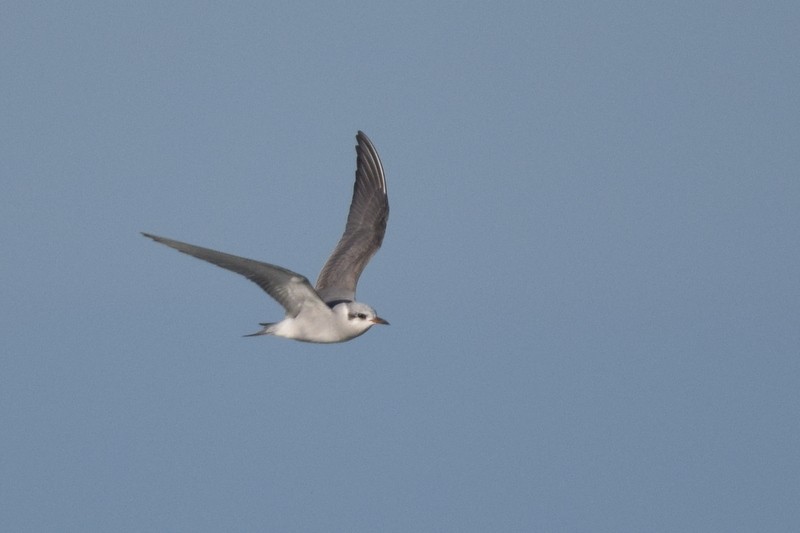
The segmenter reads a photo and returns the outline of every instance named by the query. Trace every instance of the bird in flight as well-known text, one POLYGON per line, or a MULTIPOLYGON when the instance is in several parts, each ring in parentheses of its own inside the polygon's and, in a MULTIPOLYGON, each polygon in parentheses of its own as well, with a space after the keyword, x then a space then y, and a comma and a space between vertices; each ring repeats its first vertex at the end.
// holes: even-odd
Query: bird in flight
POLYGON ((365 266, 381 246, 385 233, 389 211, 386 181, 381 161, 373 144, 363 132, 359 131, 356 137, 357 162, 353 195, 344 233, 322 269, 315 287, 302 275, 282 267, 213 250, 146 233, 146 237, 180 251, 242 275, 254 282, 286 309, 285 317, 277 323, 260 323, 264 327, 257 332, 246 336, 271 335, 312 343, 331 343, 348 341, 363 334, 375 324, 389 324, 368 305, 355 301, 356 285, 365 266))

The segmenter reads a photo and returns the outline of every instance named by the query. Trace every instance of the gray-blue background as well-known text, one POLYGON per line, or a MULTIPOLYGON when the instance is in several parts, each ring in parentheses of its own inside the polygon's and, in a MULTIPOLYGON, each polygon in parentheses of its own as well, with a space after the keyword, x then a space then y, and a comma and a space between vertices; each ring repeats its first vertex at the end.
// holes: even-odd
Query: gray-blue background
POLYGON ((0 338, 0 520, 4 531, 795 531, 800 530, 800 36, 800 8, 796 2, 408 2, 5 2, 0 10, 0 338), (392 209, 386 241, 360 281, 359 296, 392 323, 342 345, 311 345, 278 339, 240 337, 283 315, 280 307, 243 278, 152 243, 137 233, 147 231, 286 266, 314 278, 343 229, 355 168, 354 135, 361 128, 373 139, 387 172, 392 209))

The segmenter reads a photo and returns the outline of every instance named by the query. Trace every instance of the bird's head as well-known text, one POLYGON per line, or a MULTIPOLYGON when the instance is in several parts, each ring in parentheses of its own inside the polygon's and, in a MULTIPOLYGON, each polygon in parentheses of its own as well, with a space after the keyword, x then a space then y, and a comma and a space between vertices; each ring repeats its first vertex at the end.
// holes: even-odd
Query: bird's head
POLYGON ((374 309, 367 305, 359 302, 350 301, 337 304, 333 309, 334 313, 344 318, 348 328, 358 332, 359 336, 375 324, 389 325, 389 322, 378 316, 374 309))

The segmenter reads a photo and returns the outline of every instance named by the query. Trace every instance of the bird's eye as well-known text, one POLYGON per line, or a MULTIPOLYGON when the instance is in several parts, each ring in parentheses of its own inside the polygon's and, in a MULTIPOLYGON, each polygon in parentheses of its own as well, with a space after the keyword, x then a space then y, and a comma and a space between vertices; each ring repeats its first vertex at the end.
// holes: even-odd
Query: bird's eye
POLYGON ((362 320, 367 318, 365 313, 358 313, 357 315, 359 319, 363 319, 362 320))

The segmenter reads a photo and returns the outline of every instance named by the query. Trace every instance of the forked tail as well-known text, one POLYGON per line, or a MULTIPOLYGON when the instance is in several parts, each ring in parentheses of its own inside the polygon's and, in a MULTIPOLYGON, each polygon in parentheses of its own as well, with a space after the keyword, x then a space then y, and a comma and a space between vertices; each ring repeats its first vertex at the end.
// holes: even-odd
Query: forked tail
POLYGON ((260 325, 265 326, 257 332, 251 334, 243 335, 245 337, 251 337, 272 334, 272 329, 275 323, 260 323, 260 325))

